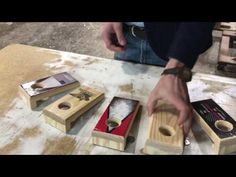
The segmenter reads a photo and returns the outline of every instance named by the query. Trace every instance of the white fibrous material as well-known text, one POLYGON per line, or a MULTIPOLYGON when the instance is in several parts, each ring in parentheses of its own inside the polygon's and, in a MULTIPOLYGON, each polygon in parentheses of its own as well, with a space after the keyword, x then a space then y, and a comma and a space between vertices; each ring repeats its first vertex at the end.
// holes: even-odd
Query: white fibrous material
POLYGON ((134 104, 135 102, 131 100, 122 99, 118 99, 116 100, 110 105, 109 118, 115 118, 117 120, 118 118, 121 122, 124 118, 126 118, 128 114, 129 114, 133 111, 134 107, 134 104))

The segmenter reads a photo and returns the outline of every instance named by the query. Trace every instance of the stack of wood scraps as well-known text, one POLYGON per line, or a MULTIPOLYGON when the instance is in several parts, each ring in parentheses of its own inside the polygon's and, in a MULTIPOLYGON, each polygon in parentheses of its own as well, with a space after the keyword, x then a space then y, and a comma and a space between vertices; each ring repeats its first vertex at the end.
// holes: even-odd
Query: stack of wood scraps
POLYGON ((218 58, 218 62, 217 69, 221 71, 226 71, 236 73, 236 23, 232 23, 228 22, 230 23, 221 23, 221 27, 218 28, 221 30, 222 30, 222 36, 221 41, 218 58))

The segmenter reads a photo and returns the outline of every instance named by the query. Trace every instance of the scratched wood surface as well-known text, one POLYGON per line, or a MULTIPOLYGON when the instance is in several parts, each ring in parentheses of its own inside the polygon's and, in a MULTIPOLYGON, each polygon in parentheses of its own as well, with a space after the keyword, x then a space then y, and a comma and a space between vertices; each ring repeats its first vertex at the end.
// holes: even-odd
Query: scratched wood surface
MULTIPOLYGON (((163 68, 154 66, 135 64, 90 56, 41 48, 22 45, 18 44, 14 44, 0 50, 0 94, 1 98, 0 105, 0 154, 141 154, 147 137, 149 120, 144 106, 142 110, 139 114, 133 125, 129 135, 126 150, 123 152, 92 145, 91 137, 91 133, 99 118, 113 97, 116 96, 127 97, 140 100, 141 105, 145 105, 148 95, 158 81, 163 68), (70 131, 66 134, 46 124, 45 124, 42 114, 42 109, 54 101, 64 96, 67 92, 55 96, 44 102, 34 111, 30 110, 20 98, 16 87, 22 82, 28 81, 52 74, 57 73, 67 71, 84 85, 92 86, 102 90, 105 94, 105 99, 85 114, 78 120, 70 131)), ((234 118, 236 118, 236 79, 198 73, 193 75, 193 81, 188 84, 191 100, 195 101, 203 99, 212 98, 230 114, 234 118)), ((184 149, 184 154, 213 154, 211 141, 198 125, 194 124, 189 136, 191 144, 184 149)))

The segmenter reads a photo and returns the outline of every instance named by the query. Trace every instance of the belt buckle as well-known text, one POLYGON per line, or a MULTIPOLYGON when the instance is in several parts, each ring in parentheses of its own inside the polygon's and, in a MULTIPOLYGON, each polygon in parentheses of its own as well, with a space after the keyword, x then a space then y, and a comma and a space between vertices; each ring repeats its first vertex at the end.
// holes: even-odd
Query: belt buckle
POLYGON ((131 34, 135 37, 137 37, 134 32, 134 30, 135 26, 132 26, 131 29, 131 34))

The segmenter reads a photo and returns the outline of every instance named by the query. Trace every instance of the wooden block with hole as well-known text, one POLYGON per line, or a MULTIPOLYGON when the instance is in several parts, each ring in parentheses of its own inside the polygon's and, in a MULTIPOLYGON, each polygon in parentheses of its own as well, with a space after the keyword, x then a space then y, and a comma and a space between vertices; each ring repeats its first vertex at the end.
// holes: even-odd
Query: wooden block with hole
POLYGON ((46 122, 47 123, 56 128, 64 132, 68 132, 72 127, 72 124, 84 113, 90 109, 98 103, 104 98, 104 93, 101 92, 96 89, 85 86, 80 86, 71 92, 55 102, 48 106, 43 110, 44 117, 46 122))
POLYGON ((148 136, 145 144, 144 151, 145 154, 153 155, 162 154, 168 155, 169 154, 181 154, 183 153, 184 141, 183 129, 179 127, 177 122, 178 116, 178 112, 173 106, 163 103, 159 103, 155 111, 150 118, 150 123, 148 131, 148 136))
POLYGON ((115 149, 120 151, 124 151, 125 149, 127 137, 129 133, 130 129, 137 114, 140 104, 138 100, 135 100, 126 98, 114 97, 106 109, 98 122, 95 127, 92 133, 92 138, 93 144, 109 148, 115 149))
POLYGON ((22 83, 19 87, 20 95, 30 108, 32 109, 36 108, 39 104, 39 102, 44 100, 50 97, 63 92, 74 88, 79 86, 80 84, 79 82, 68 73, 66 72, 62 72, 64 73, 61 73, 50 76, 40 79, 23 84, 22 83))
POLYGON ((208 100, 203 100, 194 102, 192 103, 194 110, 195 115, 194 117, 196 121, 203 129, 210 138, 214 144, 213 152, 216 154, 226 154, 234 152, 236 152, 236 121, 228 114, 216 103, 211 99, 206 99, 208 100))

